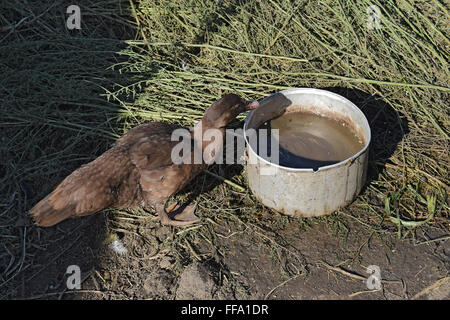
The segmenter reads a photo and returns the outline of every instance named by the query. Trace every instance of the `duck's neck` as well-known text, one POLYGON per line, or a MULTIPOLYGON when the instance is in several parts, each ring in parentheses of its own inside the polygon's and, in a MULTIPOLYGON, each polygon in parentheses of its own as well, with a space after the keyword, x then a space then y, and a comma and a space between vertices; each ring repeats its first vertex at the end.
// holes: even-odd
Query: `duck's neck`
POLYGON ((219 154, 223 147, 225 136, 225 128, 215 128, 210 125, 203 119, 196 123, 192 129, 192 135, 196 146, 202 153, 203 157, 203 161, 208 163, 212 163, 219 154))

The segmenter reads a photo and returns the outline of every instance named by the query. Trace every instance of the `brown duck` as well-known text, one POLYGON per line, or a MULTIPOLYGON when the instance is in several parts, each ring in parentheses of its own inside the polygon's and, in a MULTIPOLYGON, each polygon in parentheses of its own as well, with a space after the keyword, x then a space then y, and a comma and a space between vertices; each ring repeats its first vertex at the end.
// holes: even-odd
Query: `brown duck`
MULTIPOLYGON (((173 218, 169 218, 166 207, 169 197, 175 194, 185 187, 190 181, 207 167, 209 162, 204 161, 176 164, 171 160, 172 148, 180 142, 171 140, 172 131, 182 127, 164 123, 152 122, 135 127, 117 140, 115 146, 110 149, 93 161, 80 167, 63 180, 52 192, 39 202, 29 211, 38 226, 52 226, 68 218, 74 218, 89 215, 107 208, 126 208, 140 206, 149 206, 154 207, 162 224, 176 226, 187 225, 198 221, 192 206, 188 207, 173 218)), ((217 143, 222 147, 223 139, 208 141, 198 141, 198 135, 194 134, 195 129, 199 128, 202 133, 209 129, 219 129, 224 137, 225 126, 235 119, 238 114, 256 108, 259 102, 247 102, 234 94, 227 94, 210 106, 206 111, 202 119, 192 128, 188 131, 192 149, 198 148, 203 150, 211 143, 217 143)), ((192 158, 195 152, 191 152, 192 158)))

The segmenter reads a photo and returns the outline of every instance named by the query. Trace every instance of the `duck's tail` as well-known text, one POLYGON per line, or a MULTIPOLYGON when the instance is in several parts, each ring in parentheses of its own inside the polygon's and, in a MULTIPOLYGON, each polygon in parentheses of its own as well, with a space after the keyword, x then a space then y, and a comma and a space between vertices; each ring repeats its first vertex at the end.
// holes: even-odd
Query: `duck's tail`
MULTIPOLYGON (((75 215, 76 210, 75 206, 61 203, 63 205, 58 207, 55 203, 55 198, 58 198, 62 195, 55 194, 55 190, 35 205, 29 212, 33 219, 36 225, 44 227, 52 226, 74 215, 75 215)), ((65 200, 60 198, 59 202, 63 202, 65 200)))
POLYGON ((68 218, 84 216, 92 214, 109 207, 116 201, 117 195, 117 190, 123 180, 129 173, 130 168, 128 156, 125 147, 118 146, 111 149, 95 160, 81 167, 73 172, 67 177, 48 195, 34 206, 29 212, 37 225, 47 227, 52 226, 68 218))

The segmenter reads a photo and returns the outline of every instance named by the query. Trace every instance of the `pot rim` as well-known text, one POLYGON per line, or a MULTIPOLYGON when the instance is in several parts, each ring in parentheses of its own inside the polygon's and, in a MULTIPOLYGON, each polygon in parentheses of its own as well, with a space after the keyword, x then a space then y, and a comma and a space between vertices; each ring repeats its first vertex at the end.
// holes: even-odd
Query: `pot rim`
POLYGON ((346 98, 340 95, 330 91, 321 89, 311 88, 305 88, 293 88, 280 91, 272 94, 266 97, 261 100, 262 101, 269 98, 275 94, 285 94, 306 93, 310 93, 318 95, 326 96, 330 96, 337 98, 341 100, 362 115, 362 117, 364 124, 368 129, 367 141, 362 149, 355 154, 348 158, 334 164, 320 167, 316 170, 312 168, 296 168, 288 167, 273 163, 265 159, 257 154, 253 149, 249 143, 246 133, 249 116, 258 109, 253 110, 248 113, 244 121, 243 131, 245 141, 247 146, 254 155, 261 161, 269 165, 282 169, 289 171, 300 172, 317 172, 327 170, 344 165, 349 162, 352 162, 368 149, 371 141, 371 131, 370 126, 367 119, 361 110, 352 102, 346 98))

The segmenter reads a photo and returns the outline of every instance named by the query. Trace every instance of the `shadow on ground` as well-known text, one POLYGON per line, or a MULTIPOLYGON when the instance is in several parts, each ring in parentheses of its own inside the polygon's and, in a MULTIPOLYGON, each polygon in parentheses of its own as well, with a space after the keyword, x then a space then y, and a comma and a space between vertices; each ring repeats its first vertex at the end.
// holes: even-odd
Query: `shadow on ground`
POLYGON ((0 30, 0 103, 3 140, 0 149, 4 166, 0 168, 2 203, 3 210, 0 216, 0 299, 33 298, 53 299, 60 298, 66 289, 65 274, 67 267, 74 264, 80 266, 84 276, 98 263, 97 254, 105 235, 105 215, 99 215, 76 221, 68 221, 49 229, 34 227, 28 216, 27 210, 54 188, 59 182, 73 170, 104 152, 121 132, 121 123, 117 118, 118 104, 105 100, 103 87, 107 87, 116 82, 126 84, 128 80, 110 67, 120 62, 121 57, 116 54, 125 48, 121 39, 131 39, 135 33, 134 27, 126 23, 129 18, 129 14, 104 16, 112 4, 104 4, 99 13, 94 1, 86 0, 78 3, 84 13, 81 30, 67 30, 65 23, 67 16, 66 9, 71 3, 61 0, 49 2, 26 2, 10 1, 1 3, 2 20, 0 30))
POLYGON ((404 117, 386 103, 381 97, 364 92, 360 90, 341 87, 328 87, 323 89, 342 95, 348 99, 361 109, 368 121, 371 129, 371 141, 369 151, 369 165, 367 186, 372 180, 378 180, 380 171, 379 168, 384 166, 388 161, 405 135, 409 133, 408 125, 405 117, 404 117))

